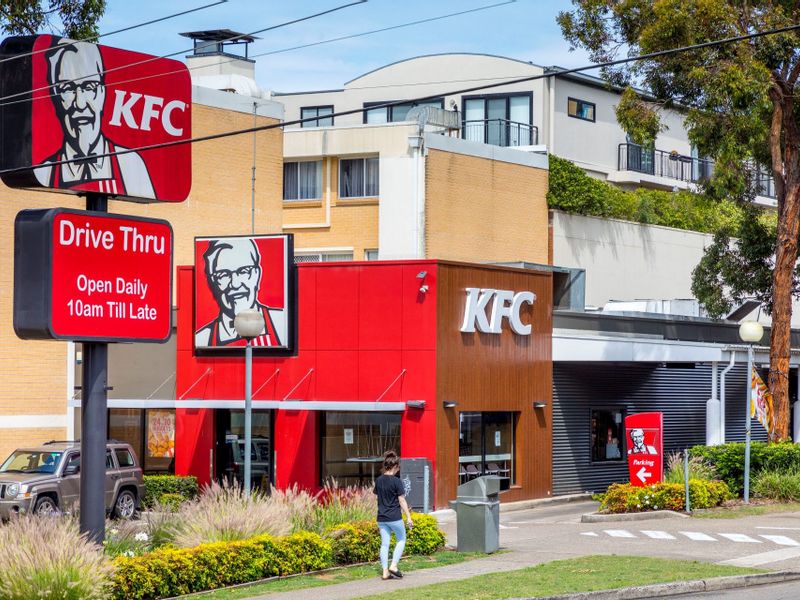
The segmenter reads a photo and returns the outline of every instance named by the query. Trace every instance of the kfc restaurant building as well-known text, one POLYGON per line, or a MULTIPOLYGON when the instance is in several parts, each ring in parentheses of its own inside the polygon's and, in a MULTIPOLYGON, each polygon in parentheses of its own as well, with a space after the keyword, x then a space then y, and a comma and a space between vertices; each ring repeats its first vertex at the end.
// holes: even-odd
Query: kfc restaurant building
MULTIPOLYGON (((342 484, 367 484, 379 471, 381 453, 396 448, 404 458, 426 458, 431 468, 430 507, 445 507, 455 497, 458 484, 479 473, 496 473, 510 478, 510 490, 503 495, 504 502, 551 495, 552 281, 550 272, 429 260, 303 264, 288 268, 282 283, 261 266, 258 303, 269 308, 274 334, 287 336, 281 345, 296 346, 279 356, 255 345, 253 365, 253 472, 259 483, 319 489, 330 478, 342 484), (289 292, 282 307, 280 285, 291 291, 296 274, 296 301, 289 292)), ((177 277, 178 308, 175 472, 195 475, 202 482, 238 474, 241 467, 245 368, 241 345, 208 348, 209 330, 216 318, 211 287, 254 276, 252 271, 218 269, 212 250, 198 242, 196 267, 179 267, 177 277)), ((216 331, 222 338, 226 319, 221 313, 216 331)), ((262 265, 268 252, 261 245, 262 265)))

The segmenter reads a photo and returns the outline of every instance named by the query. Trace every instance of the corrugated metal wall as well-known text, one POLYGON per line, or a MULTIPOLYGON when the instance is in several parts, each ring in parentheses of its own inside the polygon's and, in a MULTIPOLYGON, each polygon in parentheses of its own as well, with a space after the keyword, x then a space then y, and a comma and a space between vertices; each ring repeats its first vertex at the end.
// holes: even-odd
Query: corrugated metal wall
MULTIPOLYGON (((603 491, 610 483, 628 481, 627 461, 591 463, 591 409, 596 408, 624 408, 627 414, 656 411, 664 413, 664 437, 665 453, 674 452, 693 445, 705 443, 706 411, 705 404, 711 395, 711 365, 698 365, 693 368, 669 368, 653 364, 631 363, 553 363, 553 491, 555 495, 592 491, 603 491)), ((746 366, 737 366, 728 373, 726 383, 726 434, 728 441, 743 440, 746 366)), ((766 439, 763 429, 753 426, 753 439, 766 439)))

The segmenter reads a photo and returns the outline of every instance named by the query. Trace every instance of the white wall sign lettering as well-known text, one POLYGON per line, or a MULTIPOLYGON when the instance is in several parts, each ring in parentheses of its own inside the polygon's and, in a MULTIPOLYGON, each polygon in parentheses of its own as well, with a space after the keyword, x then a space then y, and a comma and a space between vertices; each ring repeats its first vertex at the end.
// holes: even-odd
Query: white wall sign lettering
POLYGON ((531 324, 526 325, 522 323, 520 316, 521 309, 524 304, 533 304, 536 298, 535 294, 529 291, 517 292, 484 288, 466 288, 467 299, 465 307, 464 318, 460 332, 471 333, 477 331, 487 333, 500 334, 503 319, 507 319, 512 330, 519 335, 531 335, 531 324), (486 310, 491 301, 491 316, 487 316, 486 310))

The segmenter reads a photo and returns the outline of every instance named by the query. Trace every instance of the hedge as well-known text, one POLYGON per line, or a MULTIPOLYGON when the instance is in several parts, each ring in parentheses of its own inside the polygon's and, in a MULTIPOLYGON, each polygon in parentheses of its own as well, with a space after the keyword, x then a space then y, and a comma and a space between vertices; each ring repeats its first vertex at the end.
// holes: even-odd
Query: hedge
MULTIPOLYGON (((685 507, 685 489, 684 484, 669 483, 660 483, 645 487, 637 487, 630 484, 612 484, 605 494, 598 495, 600 502, 600 509, 613 513, 622 513, 643 512, 655 510, 664 510, 683 511, 685 507)), ((729 489, 723 481, 712 481, 696 479, 689 479, 690 504, 692 509, 709 508, 720 505, 733 497, 729 489)))
MULTIPOLYGON (((370 521, 344 524, 331 528, 324 538, 315 533, 302 532, 283 537, 261 536, 243 541, 210 543, 187 549, 163 548, 136 557, 119 557, 114 560, 113 599, 147 600, 175 596, 249 582, 274 576, 293 574, 324 569, 336 565, 375 561, 379 556, 380 538, 376 522, 370 521)), ((445 536, 431 515, 413 514, 414 525, 407 537, 406 554, 431 554, 444 547, 445 536)))
POLYGON ((185 500, 190 500, 196 498, 198 493, 198 487, 197 478, 193 476, 155 475, 146 475, 143 477, 145 488, 145 493, 142 503, 142 508, 151 508, 161 501, 163 496, 167 495, 166 502, 170 504, 176 504, 176 498, 172 495, 177 495, 181 497, 185 500))
MULTIPOLYGON (((699 456, 714 467, 719 476, 730 488, 736 495, 742 495, 743 491, 744 467, 744 443, 739 442, 710 446, 698 445, 690 449, 690 455, 699 456)), ((800 469, 800 446, 789 441, 769 444, 765 442, 753 441, 751 445, 751 476, 763 470, 785 472, 800 469)))
POLYGON ((640 188, 628 192, 606 182, 587 175, 582 169, 566 159, 549 155, 549 188, 547 199, 549 208, 561 210, 567 213, 618 219, 708 233, 714 233, 724 227, 735 227, 743 217, 742 210, 733 202, 727 201, 717 202, 702 194, 685 191, 672 192, 640 188))

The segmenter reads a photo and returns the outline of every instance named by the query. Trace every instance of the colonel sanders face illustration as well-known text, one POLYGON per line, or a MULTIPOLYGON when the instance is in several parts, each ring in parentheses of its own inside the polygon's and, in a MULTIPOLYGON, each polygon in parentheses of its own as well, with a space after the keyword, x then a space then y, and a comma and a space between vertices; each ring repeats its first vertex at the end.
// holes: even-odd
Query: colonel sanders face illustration
POLYGON ((254 240, 247 238, 230 238, 212 242, 204 255, 208 284, 222 312, 231 317, 235 316, 240 310, 258 307, 258 293, 261 279, 260 254, 254 240))
POLYGON ((101 138, 101 130, 102 116, 106 93, 103 76, 104 70, 101 54, 97 45, 84 42, 75 42, 58 48, 49 58, 49 76, 54 89, 54 106, 63 130, 65 142, 81 155, 88 155, 94 152, 101 138))

